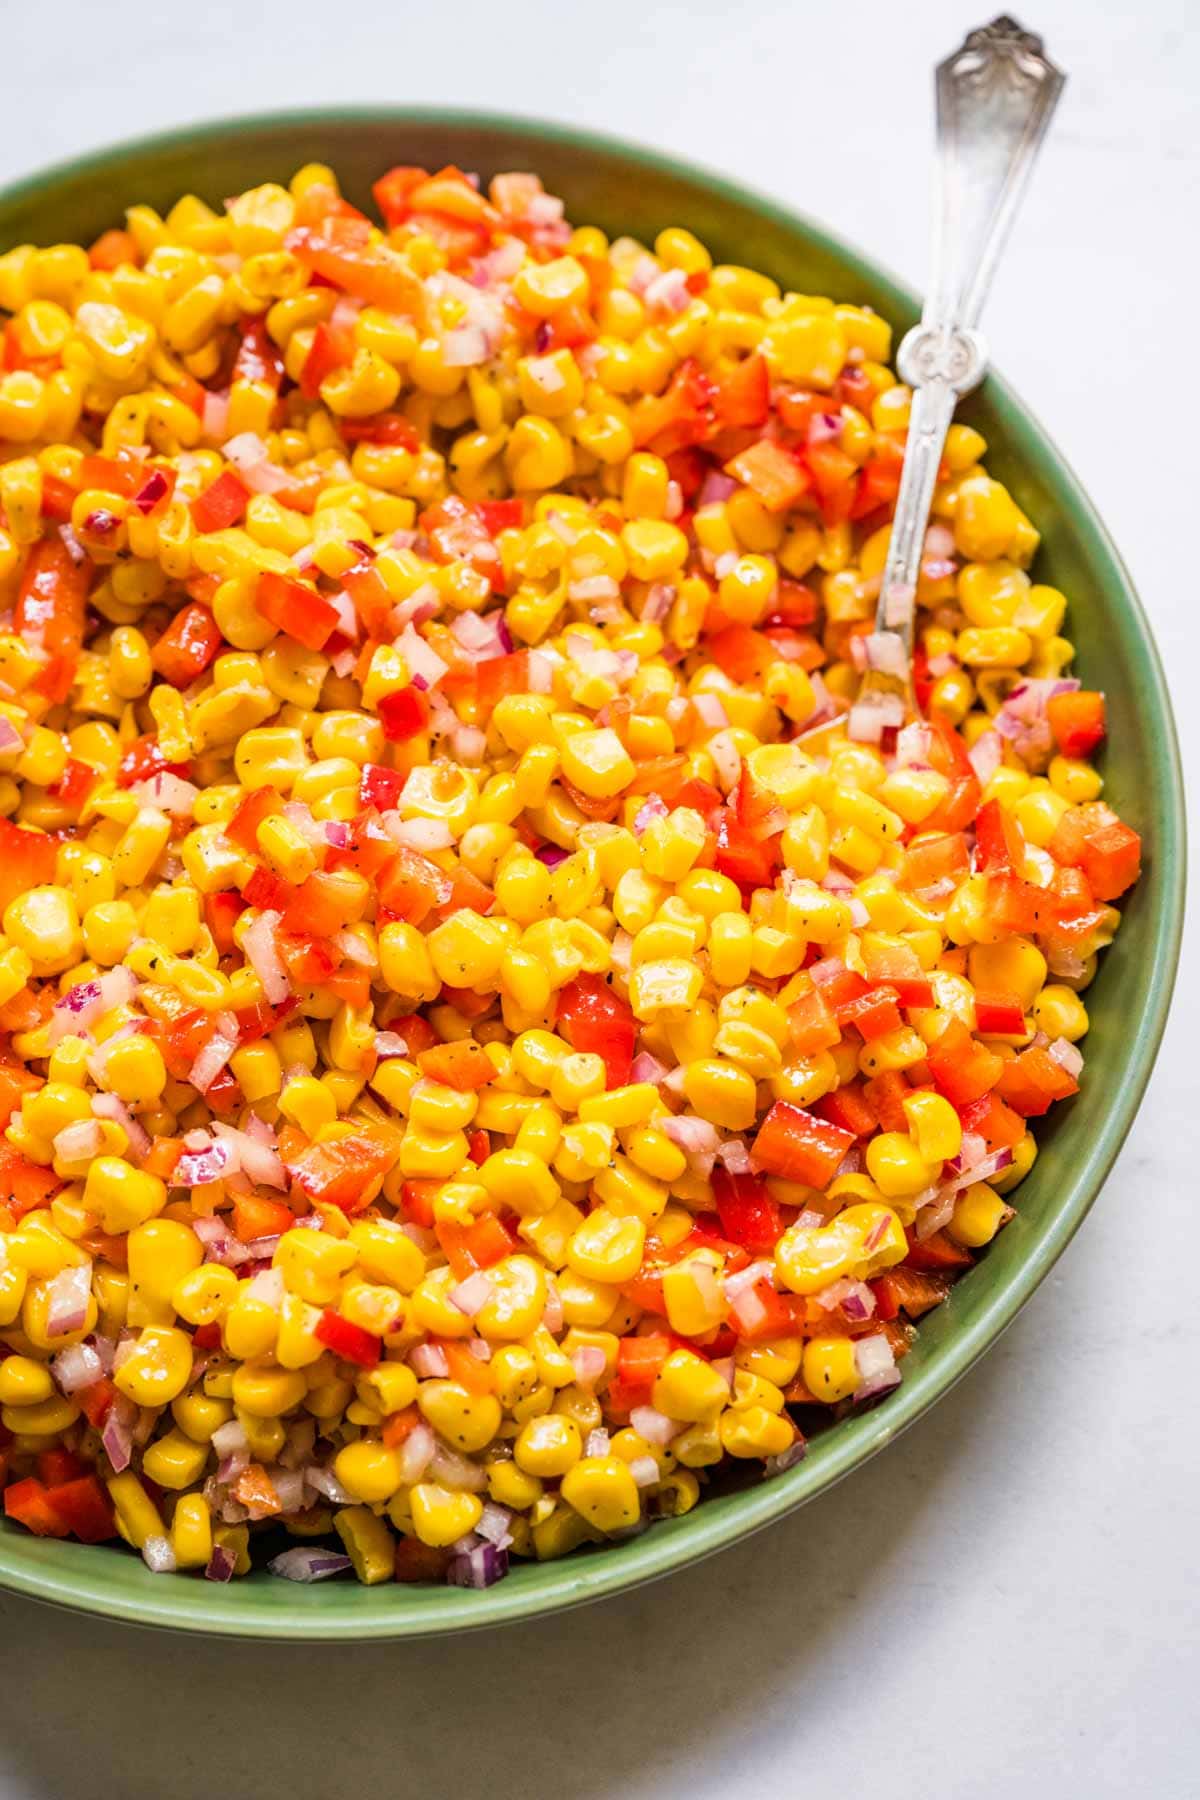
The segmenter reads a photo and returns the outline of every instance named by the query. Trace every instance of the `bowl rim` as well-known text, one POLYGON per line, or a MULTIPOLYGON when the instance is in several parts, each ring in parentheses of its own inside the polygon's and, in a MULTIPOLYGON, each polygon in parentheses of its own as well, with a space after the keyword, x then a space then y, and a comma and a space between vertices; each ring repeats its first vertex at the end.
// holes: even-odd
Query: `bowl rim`
MULTIPOLYGON (((1059 447, 1001 376, 989 371, 986 390, 1017 456, 1033 451, 1051 468, 1064 505, 1089 537, 1103 592, 1129 614, 1136 629, 1143 704, 1158 723, 1162 816, 1156 852, 1161 896, 1147 926, 1155 951, 1145 1010, 1132 1028, 1122 1082, 1073 1171, 1067 1198, 1052 1207, 1040 1240, 926 1364, 874 1411, 841 1422, 817 1469, 807 1462, 741 1493, 727 1515, 698 1506, 667 1535, 654 1530, 622 1545, 540 1566, 541 1582, 531 1595, 504 1581, 485 1591, 386 1587, 372 1612, 336 1602, 340 1588, 296 1590, 296 1604, 274 1617, 238 1604, 236 1587, 189 1583, 187 1592, 165 1583, 123 1585, 99 1559, 106 1549, 83 1549, 65 1572, 36 1553, 53 1547, 38 1540, 0 1532, 0 1587, 65 1609, 147 1626, 249 1640, 354 1641, 430 1637, 539 1617, 628 1590, 706 1557, 784 1517, 865 1463, 920 1417, 972 1367, 1008 1326, 1067 1247, 1099 1193, 1135 1118, 1161 1043, 1181 948, 1186 874, 1186 822, 1181 761, 1169 692, 1149 619, 1107 528, 1059 447)), ((701 182, 718 198, 805 238, 886 292, 898 311, 917 312, 919 301, 890 271, 809 215, 700 164, 616 135, 522 114, 453 107, 364 103, 294 108, 208 119, 118 141, 54 163, 0 187, 0 212, 84 171, 120 170, 131 158, 204 145, 236 134, 339 125, 455 128, 542 139, 570 150, 620 156, 692 184, 701 182)))

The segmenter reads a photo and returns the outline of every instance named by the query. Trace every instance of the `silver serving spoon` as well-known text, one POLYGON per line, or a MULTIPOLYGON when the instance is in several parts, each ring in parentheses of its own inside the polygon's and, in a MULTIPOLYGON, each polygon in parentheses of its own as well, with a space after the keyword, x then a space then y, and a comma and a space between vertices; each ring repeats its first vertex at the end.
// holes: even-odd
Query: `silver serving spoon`
POLYGON ((1042 40, 1005 15, 975 31, 936 70, 938 207, 935 222, 933 274, 920 323, 902 339, 896 363, 901 376, 914 390, 900 486, 878 603, 871 660, 857 701, 889 714, 882 724, 899 723, 897 698, 909 716, 915 711, 911 672, 916 589, 937 473, 958 399, 979 385, 987 366, 987 344, 976 327, 1001 251, 1066 77, 1043 54, 1042 40))

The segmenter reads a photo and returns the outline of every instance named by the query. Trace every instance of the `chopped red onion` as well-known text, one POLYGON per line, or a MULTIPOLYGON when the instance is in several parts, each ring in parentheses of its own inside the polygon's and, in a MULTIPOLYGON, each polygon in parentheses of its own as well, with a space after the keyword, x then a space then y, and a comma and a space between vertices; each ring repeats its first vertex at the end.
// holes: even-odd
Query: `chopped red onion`
POLYGON ((633 829, 635 836, 640 837, 656 819, 666 818, 669 814, 669 808, 658 794, 650 794, 633 819, 633 829))
POLYGON ((285 1515, 292 1515, 304 1511, 305 1501, 304 1494, 305 1476, 300 1468, 284 1468, 274 1465, 267 1472, 275 1490, 280 1512, 285 1515))
POLYGON ((60 539, 73 563, 80 565, 86 560, 87 554, 72 526, 68 523, 61 523, 58 528, 60 539))
POLYGON ((724 1277, 723 1282, 723 1290, 726 1298, 731 1304, 743 1293, 754 1288, 761 1281, 774 1286, 775 1266, 771 1259, 758 1259, 751 1262, 741 1269, 724 1277))
POLYGON ((970 748, 968 755, 976 777, 982 786, 986 787, 1003 763, 1003 740, 998 732, 990 730, 983 733, 970 748))
POLYGON ((102 1445, 115 1474, 123 1472, 131 1463, 134 1440, 133 1429, 138 1417, 138 1409, 125 1395, 118 1393, 109 1409, 101 1431, 102 1445))
POLYGON ((719 695, 714 693, 702 692, 693 696, 692 705, 697 715, 708 728, 715 731, 727 728, 730 722, 727 711, 719 695))
POLYGON ((744 1140, 739 1137, 732 1137, 719 1144, 716 1153, 716 1160, 720 1161, 730 1175, 742 1175, 751 1173, 751 1162, 749 1152, 744 1140))
POLYGON ((408 1356, 409 1365, 420 1379, 435 1378, 446 1378, 449 1374, 449 1366, 444 1350, 438 1345, 430 1343, 422 1343, 413 1347, 408 1356))
POLYGON ((220 1545, 214 1545, 210 1558, 204 1572, 205 1579, 220 1582, 226 1582, 232 1579, 235 1570, 236 1560, 232 1552, 220 1545))
POLYGON ((268 1562, 267 1567, 272 1574, 291 1581, 311 1583, 327 1579, 350 1570, 353 1566, 350 1556, 341 1553, 316 1547, 298 1546, 278 1554, 268 1562))
POLYGON ((871 693, 862 697, 851 707, 847 721, 847 736, 853 741, 879 745, 886 727, 901 727, 904 719, 903 701, 899 695, 883 693, 871 693))
POLYGON ((487 1486, 487 1478, 485 1470, 477 1464, 451 1450, 441 1443, 436 1443, 429 1467, 432 1479, 454 1491, 479 1491, 487 1486))
POLYGON ((865 634, 855 641, 860 643, 866 668, 894 676, 901 680, 906 680, 908 675, 908 663, 903 638, 894 630, 865 634))
POLYGON ((465 1556, 454 1556, 447 1567, 446 1580, 448 1584, 475 1589, 487 1588, 504 1578, 509 1573, 509 1558, 507 1549, 501 1549, 490 1543, 483 1543, 465 1556))
POLYGON ((785 1472, 803 1460, 807 1452, 807 1442, 803 1436, 798 1434, 793 1443, 785 1451, 766 1457, 763 1466, 763 1479, 770 1479, 785 1472))
POLYGON ((605 1456, 609 1453, 611 1440, 609 1432, 602 1428, 597 1428, 589 1432, 585 1440, 584 1453, 587 1457, 598 1457, 605 1456))
POLYGON ((212 1129, 220 1143, 229 1151, 233 1167, 240 1168, 254 1183, 284 1190, 288 1187, 288 1178, 282 1161, 275 1146, 275 1132, 262 1121, 254 1120, 266 1135, 232 1127, 220 1121, 214 1121, 212 1129))
POLYGON ((658 1464, 652 1456, 647 1455, 632 1459, 628 1466, 637 1486, 642 1488, 655 1484, 662 1478, 658 1464))
POLYGON ((175 1554, 169 1539, 165 1535, 153 1534, 145 1539, 141 1547, 141 1553, 146 1566, 154 1573, 166 1573, 175 1572, 177 1565, 175 1554))
MULTIPOLYGON (((213 1141, 205 1151, 194 1152, 185 1150, 178 1159, 171 1177, 171 1185, 189 1188, 205 1184, 218 1179, 235 1168, 234 1158, 229 1145, 213 1141)), ((228 1236, 227 1229, 222 1226, 223 1235, 228 1236)))
POLYGON ((546 1298, 543 1310, 543 1324, 548 1331, 555 1334, 562 1330, 564 1323, 564 1312, 562 1299, 558 1288, 552 1276, 546 1275, 546 1298))
POLYGON ((204 397, 201 418, 203 435, 211 441, 215 442, 224 438, 227 427, 230 403, 228 391, 222 392, 207 391, 204 397))
POLYGON ((551 844, 542 844, 535 853, 537 859, 545 866, 552 869, 558 866, 570 853, 564 848, 551 844))
POLYGON ((436 1441, 432 1429, 422 1420, 412 1430, 401 1445, 398 1458, 402 1483, 408 1485, 420 1481, 428 1468, 436 1447, 436 1441))
POLYGON ((549 695, 553 689, 553 663, 546 651, 529 651, 527 666, 528 692, 535 694, 549 695))
POLYGON ((659 582, 651 586, 642 607, 641 619, 644 624, 660 624, 667 618, 678 594, 674 585, 659 582))
POLYGON ((923 721, 913 721, 901 728, 898 734, 895 752, 895 763, 898 768, 912 767, 929 768, 933 741, 933 728, 923 721))
POLYGON ((497 612, 484 616, 470 612, 463 612, 456 616, 450 626, 451 634, 474 661, 484 661, 496 659, 506 653, 500 630, 503 619, 502 613, 497 612))
POLYGON ((7 717, 0 717, 0 754, 7 754, 14 750, 19 751, 24 748, 24 740, 20 733, 7 717))
POLYGON ((128 968, 120 966, 108 971, 96 980, 78 984, 69 990, 55 1006, 47 1026, 48 1041, 51 1047, 68 1035, 80 1035, 107 1012, 128 1004, 135 997, 140 984, 128 968))
POLYGON ((47 1290, 47 1309, 45 1323, 45 1333, 48 1338, 64 1337, 82 1329, 85 1325, 91 1293, 92 1263, 89 1259, 78 1265, 68 1266, 53 1277, 47 1290))
POLYGON ((650 1053, 642 1050, 634 1059, 631 1067, 630 1080, 632 1084, 640 1084, 644 1083, 657 1086, 668 1072, 666 1066, 650 1053))
POLYGON ((1067 1039, 1060 1037, 1049 1044, 1047 1053, 1068 1075, 1077 1080, 1084 1067, 1084 1058, 1078 1048, 1067 1039))
POLYGON ((474 1317, 492 1297, 494 1282, 484 1270, 477 1270, 449 1291, 448 1297, 455 1307, 469 1317, 474 1317))
POLYGON ((344 1505, 355 1504, 355 1498, 342 1485, 330 1470, 319 1465, 313 1465, 304 1470, 305 1480, 308 1486, 335 1505, 344 1505))
POLYGON ((411 676, 421 675, 428 683, 430 688, 435 688, 447 672, 449 666, 419 634, 410 622, 405 626, 396 646, 403 655, 411 676))
POLYGON ((716 469, 710 469, 705 476, 696 499, 697 509, 723 503, 737 488, 737 481, 716 469))
POLYGON ((630 1420, 632 1428, 649 1443, 664 1446, 683 1429, 679 1423, 651 1406, 639 1406, 631 1409, 630 1420))
POLYGON ((376 1034, 374 1041, 375 1053, 380 1060, 406 1056, 408 1052, 408 1044, 404 1037, 392 1031, 383 1031, 376 1034))
POLYGON ((75 1122, 65 1127, 56 1134, 52 1142, 55 1161, 70 1164, 87 1164, 99 1154, 103 1138, 99 1121, 94 1118, 75 1122))
POLYGON ((241 942, 242 949, 262 985, 265 997, 269 1004, 277 1006, 291 995, 291 984, 277 948, 277 933, 282 920, 281 912, 266 910, 244 932, 241 942))
POLYGON ((575 1371, 578 1383, 583 1387, 592 1388, 604 1377, 607 1367, 607 1359, 604 1350, 594 1345, 583 1345, 571 1353, 571 1361, 575 1371))
POLYGON ((101 1359, 95 1348, 85 1342, 74 1345, 57 1353, 50 1361, 51 1373, 61 1393, 69 1395, 94 1384, 104 1373, 101 1359))
POLYGON ((452 830, 444 820, 423 818, 401 819, 394 813, 387 813, 383 818, 390 837, 399 845, 423 852, 436 851, 452 847, 455 841, 452 830))
POLYGON ((480 1538, 500 1548, 507 1548, 512 1541, 511 1526, 513 1515, 510 1509, 489 1501, 484 1505, 476 1530, 480 1538))
POLYGON ((169 771, 160 771, 149 779, 132 785, 128 791, 142 804, 156 808, 174 817, 191 817, 200 790, 192 783, 169 771))
MULTIPOLYGON (((708 1121, 687 1113, 661 1120, 661 1128, 665 1134, 687 1157, 694 1170, 706 1174, 711 1170, 721 1139, 717 1128, 708 1121)), ((680 1071, 673 1071, 661 1084, 670 1091, 672 1076, 680 1071)))

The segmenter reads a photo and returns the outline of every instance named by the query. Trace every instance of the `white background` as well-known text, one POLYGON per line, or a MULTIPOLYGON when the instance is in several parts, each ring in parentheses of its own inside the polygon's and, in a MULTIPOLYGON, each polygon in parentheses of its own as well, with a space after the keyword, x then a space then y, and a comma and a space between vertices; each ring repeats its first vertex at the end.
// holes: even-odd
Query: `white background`
MULTIPOLYGON (((1200 1156, 1193 949, 1146 1106, 1087 1226, 1003 1342, 927 1419, 862 1472, 761 1537, 645 1591, 539 1624, 439 1644, 315 1649, 195 1643, 80 1619, 0 1596, 0 1800, 72 1800, 92 1791, 126 1800, 398 1795, 609 1800, 683 1794, 762 1800, 804 1792, 1109 1800, 1184 1800, 1200 1791, 1196 1526, 1197 1178, 1200 1156)), ((454 103, 552 116, 636 137, 714 166, 814 213, 919 286, 925 266, 931 64, 987 15, 947 0, 833 6, 806 0, 621 0, 442 4, 69 0, 41 9, 8 3, 0 181, 105 141, 207 116, 340 100, 454 103)), ((1197 657, 1197 180, 1200 175, 1200 18, 1188 0, 1029 0, 1029 16, 1072 79, 988 314, 997 360, 1073 461, 1134 570, 1174 684, 1187 767, 1200 775, 1197 657)))

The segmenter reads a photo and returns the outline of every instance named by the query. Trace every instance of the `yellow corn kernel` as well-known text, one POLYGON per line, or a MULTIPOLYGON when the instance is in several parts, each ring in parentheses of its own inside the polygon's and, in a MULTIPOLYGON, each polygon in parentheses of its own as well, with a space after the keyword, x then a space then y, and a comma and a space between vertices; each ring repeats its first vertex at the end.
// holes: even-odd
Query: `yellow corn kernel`
POLYGON ((680 1349, 670 1352, 653 1384, 652 1396, 654 1408, 683 1423, 702 1422, 712 1419, 729 1400, 729 1389, 722 1375, 701 1357, 690 1351, 680 1349))

